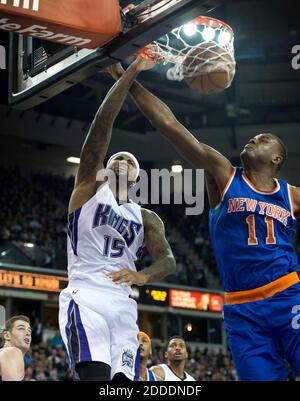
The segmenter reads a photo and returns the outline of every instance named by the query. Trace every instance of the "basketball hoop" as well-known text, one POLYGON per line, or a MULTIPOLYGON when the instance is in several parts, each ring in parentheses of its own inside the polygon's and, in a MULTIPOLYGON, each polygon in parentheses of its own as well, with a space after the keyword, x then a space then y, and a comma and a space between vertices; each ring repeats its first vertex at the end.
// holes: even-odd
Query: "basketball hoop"
POLYGON ((152 61, 156 64, 160 64, 162 63, 167 64, 167 62, 162 54, 160 50, 157 46, 156 43, 153 43, 146 45, 143 49, 137 52, 137 54, 147 60, 152 61))
POLYGON ((234 34, 232 28, 224 22, 214 18, 205 16, 199 16, 188 23, 174 29, 170 32, 147 46, 139 52, 141 56, 152 60, 158 63, 162 62, 165 64, 170 63, 174 65, 167 71, 167 78, 171 80, 176 80, 180 81, 187 78, 191 78, 216 71, 225 70, 229 71, 231 79, 228 85, 229 87, 235 73, 235 69, 234 48, 233 44, 234 40, 234 34))

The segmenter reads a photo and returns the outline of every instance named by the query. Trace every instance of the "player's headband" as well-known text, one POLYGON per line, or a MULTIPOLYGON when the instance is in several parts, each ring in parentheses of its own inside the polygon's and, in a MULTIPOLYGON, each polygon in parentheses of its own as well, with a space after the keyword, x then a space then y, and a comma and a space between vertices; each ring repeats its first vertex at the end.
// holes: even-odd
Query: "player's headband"
POLYGON ((134 179, 136 180, 139 175, 140 169, 139 163, 135 156, 131 153, 126 151, 120 151, 122 152, 118 152, 111 156, 108 161, 106 167, 108 167, 112 161, 119 157, 119 156, 124 155, 128 156, 133 162, 135 166, 136 170, 135 176, 134 179))
POLYGON ((149 335, 144 332, 140 331, 138 334, 138 336, 144 337, 147 338, 151 345, 151 340, 149 336, 149 335))

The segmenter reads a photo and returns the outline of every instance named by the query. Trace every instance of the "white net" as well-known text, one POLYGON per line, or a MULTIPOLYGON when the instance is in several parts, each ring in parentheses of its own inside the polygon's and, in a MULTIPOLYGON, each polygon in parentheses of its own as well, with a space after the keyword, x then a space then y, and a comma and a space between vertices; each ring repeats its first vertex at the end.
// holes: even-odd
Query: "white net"
POLYGON ((212 18, 204 17, 199 17, 191 22, 174 29, 169 33, 165 35, 146 47, 140 54, 144 56, 166 64, 170 63, 174 65, 167 71, 167 79, 180 81, 185 78, 198 76, 216 71, 228 71, 233 79, 235 71, 235 65, 233 39, 234 40, 232 29, 226 24, 221 21, 212 18))

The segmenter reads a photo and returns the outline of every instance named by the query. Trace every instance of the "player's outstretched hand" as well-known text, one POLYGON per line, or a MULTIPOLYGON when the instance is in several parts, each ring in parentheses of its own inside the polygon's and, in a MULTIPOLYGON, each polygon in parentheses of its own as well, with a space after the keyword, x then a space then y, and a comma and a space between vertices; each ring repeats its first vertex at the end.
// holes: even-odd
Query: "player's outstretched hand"
POLYGON ((122 66, 121 63, 117 63, 110 66, 104 68, 100 70, 100 72, 104 72, 108 73, 116 80, 117 80, 123 75, 125 71, 122 66))
POLYGON ((132 63, 135 64, 138 70, 141 71, 152 69, 156 64, 154 61, 150 60, 148 60, 140 56, 138 56, 136 60, 132 63))
POLYGON ((123 269, 117 272, 112 272, 105 274, 116 284, 125 284, 129 286, 133 285, 134 284, 140 286, 145 285, 146 283, 146 278, 142 271, 138 272, 135 272, 129 269, 123 269))

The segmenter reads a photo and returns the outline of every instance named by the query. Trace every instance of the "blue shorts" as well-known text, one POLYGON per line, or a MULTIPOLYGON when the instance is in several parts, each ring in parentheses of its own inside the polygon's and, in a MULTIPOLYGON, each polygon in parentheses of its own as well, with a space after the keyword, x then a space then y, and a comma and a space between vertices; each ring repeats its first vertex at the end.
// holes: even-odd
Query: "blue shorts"
POLYGON ((224 319, 227 337, 227 341, 232 353, 233 358, 240 380, 263 381, 280 381, 287 380, 287 365, 286 361, 290 363, 296 375, 300 377, 300 283, 298 283, 266 299, 259 301, 240 304, 228 304, 224 305, 224 319))

